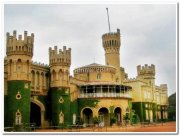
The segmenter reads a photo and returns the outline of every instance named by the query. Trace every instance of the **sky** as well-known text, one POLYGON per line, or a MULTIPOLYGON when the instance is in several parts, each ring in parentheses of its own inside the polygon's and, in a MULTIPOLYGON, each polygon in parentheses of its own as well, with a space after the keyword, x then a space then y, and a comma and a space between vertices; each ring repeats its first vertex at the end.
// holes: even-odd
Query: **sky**
MULTIPOLYGON (((64 45, 72 49, 71 54, 71 62, 72 62, 70 70, 72 75, 75 68, 93 63, 105 64, 105 53, 102 44, 102 40, 101 38, 104 33, 108 33, 108 22, 106 8, 108 7, 109 11, 111 31, 116 32, 118 27, 120 29, 121 35, 120 62, 122 67, 124 67, 129 78, 133 78, 137 76, 137 65, 142 65, 146 64, 150 65, 154 63, 156 72, 156 85, 164 84, 164 83, 168 85, 169 95, 176 92, 176 4, 87 4, 55 4, 57 5, 49 4, 4 4, 4 37, 8 31, 12 36, 13 30, 17 30, 17 34, 23 34, 26 29, 29 35, 33 32, 35 36, 34 45, 34 52, 33 61, 49 64, 48 51, 49 47, 58 46, 58 49, 62 49, 64 45)), ((5 53, 5 47, 4 49, 4 55, 5 53)))

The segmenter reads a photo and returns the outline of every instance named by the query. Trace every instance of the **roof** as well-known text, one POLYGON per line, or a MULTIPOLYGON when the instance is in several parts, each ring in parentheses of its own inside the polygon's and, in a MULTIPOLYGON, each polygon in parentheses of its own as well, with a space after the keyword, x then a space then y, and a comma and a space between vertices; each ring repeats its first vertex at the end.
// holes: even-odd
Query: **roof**
MULTIPOLYGON (((102 67, 115 68, 112 66, 108 65, 104 65, 96 63, 91 63, 93 64, 86 65, 78 68, 84 68, 97 67, 102 67)), ((76 69, 78 69, 77 67, 76 69)))

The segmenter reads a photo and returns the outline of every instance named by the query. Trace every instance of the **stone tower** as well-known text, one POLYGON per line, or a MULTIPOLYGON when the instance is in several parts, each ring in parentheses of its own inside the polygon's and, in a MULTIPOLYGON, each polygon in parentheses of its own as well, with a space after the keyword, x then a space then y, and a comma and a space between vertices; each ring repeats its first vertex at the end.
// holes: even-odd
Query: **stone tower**
POLYGON ((151 64, 151 66, 148 66, 146 63, 145 66, 138 65, 137 68, 137 78, 142 79, 146 82, 147 82, 147 84, 151 86, 155 86, 155 65, 151 64))
POLYGON ((121 30, 117 29, 117 32, 113 33, 107 33, 102 36, 102 41, 103 47, 105 51, 105 61, 106 65, 110 65, 115 67, 116 69, 116 82, 121 82, 120 65, 120 52, 119 54, 120 50, 121 43, 120 36, 120 31, 121 30))
POLYGON ((16 125, 20 125, 24 123, 29 123, 30 121, 30 79, 31 81, 30 75, 33 52, 34 36, 33 32, 30 37, 27 35, 27 31, 24 31, 24 39, 22 39, 22 35, 19 35, 17 40, 17 38, 16 31, 13 31, 13 36, 8 33, 6 35, 6 58, 7 74, 7 94, 8 114, 8 125, 11 126, 15 124, 16 125))
POLYGON ((54 50, 51 49, 53 48, 49 48, 49 54, 50 72, 51 76, 50 85, 51 91, 52 109, 52 121, 53 125, 60 126, 65 126, 68 121, 69 123, 70 119, 70 98, 69 79, 69 71, 71 63, 71 51, 70 47, 67 51, 66 46, 63 46, 63 50, 60 49, 59 51, 55 45, 54 50))

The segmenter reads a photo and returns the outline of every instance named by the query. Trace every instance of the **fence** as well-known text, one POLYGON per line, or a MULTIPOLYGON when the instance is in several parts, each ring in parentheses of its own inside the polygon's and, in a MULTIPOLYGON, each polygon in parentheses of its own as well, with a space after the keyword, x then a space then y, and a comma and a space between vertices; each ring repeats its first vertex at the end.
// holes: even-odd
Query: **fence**
POLYGON ((162 126, 166 125, 166 122, 157 122, 153 123, 147 122, 140 122, 136 124, 125 123, 121 123, 121 125, 110 126, 106 125, 104 126, 91 124, 81 125, 66 124, 66 126, 54 126, 42 127, 34 126, 36 125, 32 123, 28 124, 15 125, 12 127, 5 127, 4 130, 6 132, 50 132, 56 131, 54 132, 114 132, 112 131, 119 132, 127 132, 127 129, 132 128, 138 128, 154 126, 162 126))

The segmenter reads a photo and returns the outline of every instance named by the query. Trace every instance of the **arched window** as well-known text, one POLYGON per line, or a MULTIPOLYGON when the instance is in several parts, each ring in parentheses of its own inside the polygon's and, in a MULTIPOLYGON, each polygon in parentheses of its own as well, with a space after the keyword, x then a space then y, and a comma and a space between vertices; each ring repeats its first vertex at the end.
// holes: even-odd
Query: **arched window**
POLYGON ((41 76, 41 86, 44 87, 44 73, 42 71, 41 76))
POLYGON ((17 64, 17 68, 16 66, 17 70, 16 68, 17 72, 21 72, 22 70, 22 63, 21 59, 18 59, 17 64))
POLYGON ((97 79, 101 79, 101 74, 99 72, 97 75, 97 79))
POLYGON ((61 68, 59 71, 59 80, 62 81, 63 79, 63 73, 61 68))
POLYGON ((13 70, 12 64, 12 60, 10 60, 9 64, 10 62, 10 75, 12 72, 12 68, 13 70))
POLYGON ((64 124, 64 113, 63 115, 62 110, 59 115, 59 124, 64 124))
POLYGON ((20 112, 19 109, 18 109, 15 115, 15 123, 16 125, 20 125, 21 123, 21 121, 22 117, 20 112))
POLYGON ((38 71, 37 70, 36 76, 37 74, 37 86, 41 85, 40 84, 40 75, 38 71))
POLYGON ((119 78, 116 78, 116 82, 119 82, 119 78))
POLYGON ((52 80, 55 81, 56 79, 56 73, 54 69, 52 72, 52 80))
POLYGON ((32 84, 33 87, 35 84, 35 73, 32 69, 31 73, 32 77, 31 76, 32 80, 31 78, 32 84))

